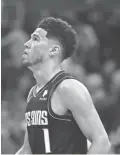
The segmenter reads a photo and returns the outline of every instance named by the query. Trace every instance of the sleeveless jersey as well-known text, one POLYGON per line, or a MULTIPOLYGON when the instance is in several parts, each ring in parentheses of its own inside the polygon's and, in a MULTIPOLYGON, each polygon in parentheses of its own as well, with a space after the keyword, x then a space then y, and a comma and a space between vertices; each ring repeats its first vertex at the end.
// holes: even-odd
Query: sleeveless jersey
POLYGON ((65 115, 58 115, 53 112, 51 106, 51 98, 52 94, 60 83, 64 80, 67 79, 72 79, 73 77, 63 71, 61 71, 55 75, 37 94, 35 97, 34 92, 35 86, 32 88, 28 96, 27 102, 28 102, 26 109, 25 118, 27 124, 28 138, 30 147, 33 154, 48 154, 46 153, 53 154, 85 154, 87 151, 87 141, 74 119, 71 112, 68 110, 65 115))

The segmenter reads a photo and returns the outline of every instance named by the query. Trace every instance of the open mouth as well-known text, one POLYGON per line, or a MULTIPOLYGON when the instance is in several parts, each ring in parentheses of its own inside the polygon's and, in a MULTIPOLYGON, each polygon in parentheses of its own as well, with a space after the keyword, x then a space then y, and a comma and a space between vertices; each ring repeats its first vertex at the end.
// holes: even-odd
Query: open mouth
POLYGON ((24 50, 24 52, 22 56, 22 57, 26 57, 28 55, 26 50, 24 50))
POLYGON ((27 55, 25 52, 22 56, 22 59, 24 59, 28 56, 27 55))
POLYGON ((29 55, 27 53, 23 53, 23 55, 29 55))
POLYGON ((28 55, 26 54, 28 54, 27 50, 24 50, 24 54, 28 55))

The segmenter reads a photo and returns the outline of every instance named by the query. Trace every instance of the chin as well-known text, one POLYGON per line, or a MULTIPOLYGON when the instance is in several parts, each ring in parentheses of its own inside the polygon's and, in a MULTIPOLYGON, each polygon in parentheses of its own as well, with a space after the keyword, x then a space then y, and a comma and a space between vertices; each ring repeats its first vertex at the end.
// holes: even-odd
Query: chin
POLYGON ((23 66, 25 67, 29 67, 33 65, 27 61, 23 61, 23 66))

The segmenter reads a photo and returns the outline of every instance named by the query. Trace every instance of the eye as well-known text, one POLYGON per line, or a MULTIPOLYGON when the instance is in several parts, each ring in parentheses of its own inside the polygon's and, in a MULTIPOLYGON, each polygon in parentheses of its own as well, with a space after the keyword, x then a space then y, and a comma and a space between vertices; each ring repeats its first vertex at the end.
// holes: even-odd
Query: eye
POLYGON ((40 40, 36 37, 33 37, 34 42, 35 41, 39 41, 40 40))

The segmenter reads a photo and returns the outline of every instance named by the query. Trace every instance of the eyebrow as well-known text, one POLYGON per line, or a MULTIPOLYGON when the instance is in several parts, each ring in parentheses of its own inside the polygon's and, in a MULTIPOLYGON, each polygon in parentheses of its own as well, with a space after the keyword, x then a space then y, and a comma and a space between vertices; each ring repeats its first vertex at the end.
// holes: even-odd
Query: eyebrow
POLYGON ((39 38, 41 37, 37 34, 33 33, 32 35, 31 33, 31 37, 35 36, 39 38))

